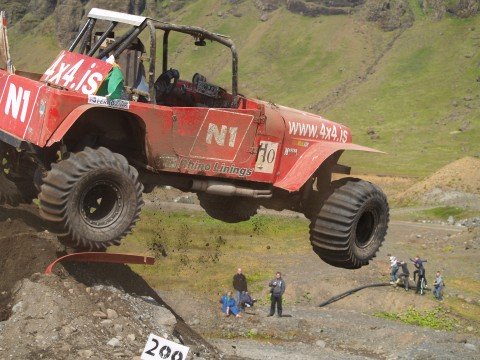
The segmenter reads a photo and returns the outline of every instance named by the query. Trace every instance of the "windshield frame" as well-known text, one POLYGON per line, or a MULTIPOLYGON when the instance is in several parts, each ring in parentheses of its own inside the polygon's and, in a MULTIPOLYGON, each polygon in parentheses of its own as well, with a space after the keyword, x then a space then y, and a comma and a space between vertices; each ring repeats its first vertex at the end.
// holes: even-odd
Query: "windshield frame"
POLYGON ((208 40, 222 44, 230 49, 232 56, 232 97, 236 104, 238 95, 238 55, 236 47, 234 43, 229 37, 219 34, 211 32, 199 27, 173 24, 135 15, 94 8, 89 13, 87 22, 83 26, 70 46, 68 51, 73 52, 80 43, 78 53, 93 57, 101 45, 116 26, 120 23, 133 26, 113 43, 102 50, 94 57, 101 59, 107 54, 112 52, 116 60, 124 50, 148 27, 150 35, 149 78, 148 82, 149 86, 150 99, 154 102, 155 96, 154 84, 156 79, 155 74, 156 49, 157 45, 156 40, 156 34, 157 30, 163 31, 162 68, 162 73, 168 70, 169 35, 172 31, 190 35, 195 39, 203 41, 208 40), (97 20, 111 22, 107 29, 96 41, 92 42, 92 34, 97 20))

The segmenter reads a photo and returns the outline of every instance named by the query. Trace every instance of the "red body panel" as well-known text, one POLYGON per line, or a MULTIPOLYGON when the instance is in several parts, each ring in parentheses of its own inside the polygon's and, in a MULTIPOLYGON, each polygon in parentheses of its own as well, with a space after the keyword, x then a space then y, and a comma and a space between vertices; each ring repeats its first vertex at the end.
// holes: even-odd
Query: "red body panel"
POLYGON ((39 122, 39 107, 46 105, 40 100, 45 92, 45 85, 17 75, 9 75, 5 72, 1 71, 0 86, 0 103, 1 129, 19 139, 24 139, 31 142, 36 143, 40 134, 43 124, 39 122))
POLYGON ((380 151, 355 144, 348 143, 322 142, 320 143, 314 143, 305 151, 302 154, 289 169, 285 168, 287 172, 284 176, 274 183, 274 186, 290 191, 296 191, 304 184, 325 160, 337 151, 351 150, 371 152, 380 152, 380 151))
MULTIPOLYGON (((242 99, 237 109, 220 109, 216 108, 163 106, 130 101, 109 102, 106 98, 91 95, 99 86, 112 67, 106 62, 80 55, 63 51, 42 78, 47 84, 0 71, 0 130, 41 147, 51 146, 62 139, 74 123, 85 111, 101 106, 131 113, 144 123, 146 130, 146 150, 149 166, 159 171, 175 172, 205 176, 239 179, 272 184, 276 187, 291 191, 297 191, 328 157, 337 151, 348 150, 377 151, 369 148, 351 144, 351 131, 346 127, 332 122, 316 115, 251 99, 242 99), (51 87, 50 82, 65 87, 64 90, 51 87)), ((193 89, 187 81, 180 82, 189 89, 193 89)), ((113 117, 107 121, 116 121, 113 117)))

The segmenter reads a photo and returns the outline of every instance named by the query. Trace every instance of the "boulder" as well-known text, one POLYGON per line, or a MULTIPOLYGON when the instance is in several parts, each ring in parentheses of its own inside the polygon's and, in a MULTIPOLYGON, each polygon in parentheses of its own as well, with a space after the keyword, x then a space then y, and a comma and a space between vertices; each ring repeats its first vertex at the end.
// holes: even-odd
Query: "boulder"
POLYGON ((413 12, 411 9, 408 0, 368 0, 365 5, 366 9, 366 20, 377 23, 380 28, 385 31, 390 31, 401 28, 407 28, 413 26, 414 16, 413 12))

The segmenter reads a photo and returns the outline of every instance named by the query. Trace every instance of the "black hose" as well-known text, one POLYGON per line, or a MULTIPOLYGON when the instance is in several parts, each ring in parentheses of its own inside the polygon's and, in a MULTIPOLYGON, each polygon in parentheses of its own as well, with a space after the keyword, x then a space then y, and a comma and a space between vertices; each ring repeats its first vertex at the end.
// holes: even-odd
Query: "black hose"
POLYGON ((389 286, 392 284, 388 283, 376 283, 374 284, 364 285, 347 291, 343 293, 336 295, 333 297, 325 301, 317 306, 322 307, 337 301, 358 291, 367 288, 372 287, 389 286))

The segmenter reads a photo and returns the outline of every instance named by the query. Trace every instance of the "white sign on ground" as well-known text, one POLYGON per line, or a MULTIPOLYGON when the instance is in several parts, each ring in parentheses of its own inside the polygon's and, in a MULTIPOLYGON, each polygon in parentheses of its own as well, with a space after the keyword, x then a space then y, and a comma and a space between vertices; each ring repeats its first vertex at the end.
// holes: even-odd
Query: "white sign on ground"
POLYGON ((186 359, 189 349, 189 347, 176 343, 160 337, 153 334, 150 334, 147 342, 141 356, 141 360, 182 360, 186 359))

